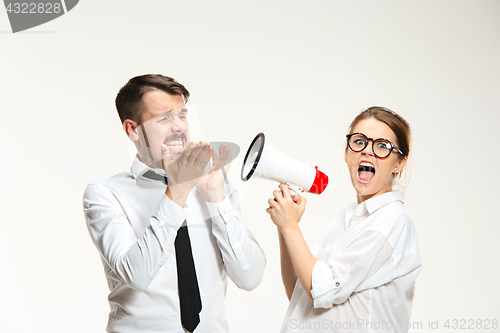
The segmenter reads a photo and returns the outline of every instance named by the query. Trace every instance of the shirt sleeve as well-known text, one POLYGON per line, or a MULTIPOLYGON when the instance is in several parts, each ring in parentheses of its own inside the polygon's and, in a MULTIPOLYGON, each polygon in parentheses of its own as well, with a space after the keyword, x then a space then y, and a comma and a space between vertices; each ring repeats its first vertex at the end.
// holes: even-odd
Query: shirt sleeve
POLYGON ((266 263, 265 255, 255 238, 247 227, 241 215, 239 202, 236 189, 220 203, 206 203, 212 219, 212 232, 216 239, 228 274, 238 287, 245 290, 251 290, 257 287, 260 283, 262 279, 266 263))
POLYGON ((158 271, 165 263, 172 250, 178 228, 181 226, 187 215, 187 208, 182 208, 173 202, 164 194, 154 215, 150 217, 150 223, 141 237, 137 237, 120 203, 110 190, 102 184, 95 183, 87 186, 83 198, 84 212, 89 232, 94 243, 104 260, 120 279, 136 290, 145 291, 158 271))
POLYGON ((325 262, 319 261, 315 264, 312 274, 312 287, 311 294, 313 298, 315 308, 329 308, 336 304, 343 304, 352 293, 379 286, 389 282, 393 279, 393 272, 395 267, 395 263, 392 257, 394 250, 388 241, 387 236, 380 232, 375 230, 367 230, 362 232, 353 242, 344 247, 340 247, 332 246, 327 248, 328 255, 325 262))

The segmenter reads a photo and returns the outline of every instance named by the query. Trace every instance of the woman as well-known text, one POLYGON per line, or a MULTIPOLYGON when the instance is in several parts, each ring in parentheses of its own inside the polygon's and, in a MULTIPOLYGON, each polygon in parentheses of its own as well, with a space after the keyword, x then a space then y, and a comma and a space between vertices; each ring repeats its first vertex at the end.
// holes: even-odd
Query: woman
POLYGON ((392 191, 394 181, 404 171, 410 151, 410 127, 403 118, 391 110, 380 107, 371 107, 358 115, 350 125, 345 152, 345 157, 351 180, 357 194, 357 202, 343 209, 330 224, 324 234, 307 247, 298 225, 306 205, 306 199, 292 195, 284 183, 280 185, 281 191, 273 191, 275 199, 269 199, 270 206, 267 210, 279 231, 282 279, 290 303, 281 332, 407 332, 416 278, 421 269, 421 265, 414 226, 403 204, 403 193, 392 191))

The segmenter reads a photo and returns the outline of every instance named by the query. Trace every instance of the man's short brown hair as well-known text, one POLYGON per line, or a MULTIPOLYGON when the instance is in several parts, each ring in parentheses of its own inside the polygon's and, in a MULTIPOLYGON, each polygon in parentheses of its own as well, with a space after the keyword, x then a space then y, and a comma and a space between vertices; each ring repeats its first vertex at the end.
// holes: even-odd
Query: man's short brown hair
POLYGON ((190 95, 187 89, 173 78, 157 74, 148 74, 146 75, 138 76, 131 79, 120 89, 115 100, 115 104, 122 124, 127 119, 131 119, 139 125, 142 125, 142 116, 145 111, 142 104, 142 98, 145 93, 149 91, 160 90, 171 95, 178 95, 182 96, 185 103, 188 101, 190 95))

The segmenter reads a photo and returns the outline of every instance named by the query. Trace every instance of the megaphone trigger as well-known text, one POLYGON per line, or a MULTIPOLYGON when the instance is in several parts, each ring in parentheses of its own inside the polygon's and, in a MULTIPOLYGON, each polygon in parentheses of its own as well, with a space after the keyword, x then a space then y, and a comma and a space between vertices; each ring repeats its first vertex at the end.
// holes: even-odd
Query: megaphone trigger
POLYGON ((301 188, 297 186, 287 183, 286 184, 286 185, 289 189, 292 194, 299 195, 303 194, 305 191, 301 188))

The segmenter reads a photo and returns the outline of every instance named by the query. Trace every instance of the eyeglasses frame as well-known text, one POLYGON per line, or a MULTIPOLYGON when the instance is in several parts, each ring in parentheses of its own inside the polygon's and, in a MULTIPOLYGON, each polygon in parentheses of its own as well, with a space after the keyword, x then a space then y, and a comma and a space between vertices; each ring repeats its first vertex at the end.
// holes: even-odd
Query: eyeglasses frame
POLYGON ((361 152, 366 149, 370 140, 372 141, 372 151, 375 156, 379 158, 387 158, 392 153, 395 148, 397 152, 403 156, 405 156, 405 155, 398 147, 388 140, 384 138, 376 138, 378 139, 368 138, 364 133, 358 132, 355 133, 349 134, 346 135, 348 148, 349 147, 353 152, 361 152), (387 156, 383 157, 381 157, 375 153, 374 148, 374 142, 379 140, 384 140, 390 143, 391 147, 391 149, 387 156), (351 137, 358 134, 362 135, 367 139, 365 145, 361 150, 357 151, 352 148, 349 143, 351 137))

